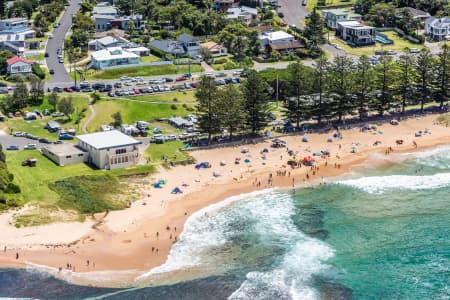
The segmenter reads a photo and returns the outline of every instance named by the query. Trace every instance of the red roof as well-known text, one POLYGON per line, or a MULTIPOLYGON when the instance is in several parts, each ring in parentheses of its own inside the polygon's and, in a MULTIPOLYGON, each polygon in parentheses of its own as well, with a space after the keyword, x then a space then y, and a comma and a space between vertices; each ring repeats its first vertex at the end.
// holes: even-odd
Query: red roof
POLYGON ((18 62, 22 62, 28 64, 32 64, 36 61, 32 60, 29 60, 22 57, 16 56, 14 56, 6 61, 7 63, 7 65, 12 65, 18 62))

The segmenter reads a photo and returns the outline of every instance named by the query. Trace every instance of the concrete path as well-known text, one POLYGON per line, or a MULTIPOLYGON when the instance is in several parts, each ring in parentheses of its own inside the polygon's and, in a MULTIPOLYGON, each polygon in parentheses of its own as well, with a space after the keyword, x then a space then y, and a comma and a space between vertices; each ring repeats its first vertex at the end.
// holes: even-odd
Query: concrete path
POLYGON ((88 133, 87 128, 88 124, 95 118, 96 114, 96 112, 93 106, 91 97, 89 97, 89 109, 91 113, 88 118, 83 124, 82 129, 83 133, 88 133))

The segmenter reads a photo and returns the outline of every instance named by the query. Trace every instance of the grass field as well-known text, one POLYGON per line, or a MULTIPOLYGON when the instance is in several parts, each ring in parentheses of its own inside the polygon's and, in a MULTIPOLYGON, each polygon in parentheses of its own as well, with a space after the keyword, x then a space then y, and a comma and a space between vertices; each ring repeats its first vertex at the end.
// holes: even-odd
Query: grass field
POLYGON ((25 58, 32 60, 40 61, 45 59, 43 52, 42 54, 40 54, 32 56, 28 56, 25 58))
MULTIPOLYGON (((184 92, 173 92, 158 94, 149 94, 136 96, 126 97, 122 97, 122 98, 134 100, 139 101, 158 102, 173 103, 193 103, 196 101, 195 98, 194 91, 188 91, 184 92), (178 101, 174 101, 175 98, 178 101)), ((115 98, 118 99, 122 99, 120 98, 115 98)))
POLYGON ((183 151, 179 151, 179 149, 184 149, 184 142, 176 140, 178 141, 170 141, 163 144, 151 144, 146 150, 145 154, 146 158, 153 162, 160 162, 164 160, 162 158, 164 154, 171 161, 182 161, 188 159, 190 155, 183 151))
POLYGON ((369 56, 374 54, 376 50, 382 50, 386 51, 390 50, 394 50, 398 52, 404 52, 406 48, 416 48, 421 49, 425 47, 421 45, 414 44, 406 40, 401 38, 396 32, 392 31, 386 31, 382 33, 388 35, 388 38, 394 41, 394 45, 387 45, 385 46, 379 43, 372 46, 358 47, 351 47, 349 46, 341 40, 336 38, 332 38, 331 42, 338 44, 342 49, 348 53, 355 55, 365 55, 369 56))
POLYGON ((161 61, 161 58, 158 57, 153 55, 147 55, 149 56, 144 56, 140 58, 140 62, 143 63, 147 63, 161 61))
MULTIPOLYGON (((48 116, 41 119, 26 121, 21 117, 10 119, 3 123, 0 123, 0 128, 4 129, 8 133, 17 131, 29 133, 39 137, 55 140, 57 139, 57 133, 49 133, 44 127, 48 121, 55 119, 55 118, 48 116)), ((72 127, 78 130, 78 126, 75 124, 77 116, 76 111, 80 112, 84 109, 83 117, 80 121, 80 129, 84 120, 89 116, 90 112, 88 108, 88 96, 80 94, 76 95, 68 94, 60 94, 60 99, 69 95, 72 96, 75 112, 72 116, 72 120, 68 121, 66 117, 61 118, 57 118, 65 128, 72 127)), ((45 109, 52 109, 52 107, 48 104, 46 96, 42 105, 38 107, 29 107, 23 110, 32 111, 36 109, 42 111, 45 109)))
MULTIPOLYGON (((348 4, 349 5, 353 4, 357 1, 353 0, 325 0, 325 5, 327 6, 340 5, 344 5, 348 4)), ((317 4, 318 0, 307 0, 307 7, 309 11, 312 11, 315 6, 317 6, 317 4)))
MULTIPOLYGON (((155 76, 159 75, 180 74, 186 73, 190 70, 191 73, 204 71, 200 65, 190 65, 190 69, 188 65, 182 65, 178 66, 172 65, 163 65, 161 66, 154 66, 132 67, 127 67, 115 69, 103 70, 90 70, 86 71, 86 80, 99 79, 116 79, 122 76, 136 77, 137 76, 155 76)), ((73 76, 73 74, 70 75, 73 76)))
MULTIPOLYGON (((161 103, 151 103, 123 100, 117 99, 115 100, 104 100, 97 102, 94 106, 94 108, 97 113, 96 117, 88 124, 88 131, 92 132, 97 130, 103 124, 110 124, 112 121, 111 115, 119 111, 121 112, 124 125, 125 124, 134 124, 137 120, 151 121, 158 118, 168 118, 174 116, 184 116, 190 113, 182 104, 169 103, 165 104, 161 103), (172 105, 175 105, 176 109, 172 109, 172 105)), ((191 105, 186 107, 193 107, 191 105)))

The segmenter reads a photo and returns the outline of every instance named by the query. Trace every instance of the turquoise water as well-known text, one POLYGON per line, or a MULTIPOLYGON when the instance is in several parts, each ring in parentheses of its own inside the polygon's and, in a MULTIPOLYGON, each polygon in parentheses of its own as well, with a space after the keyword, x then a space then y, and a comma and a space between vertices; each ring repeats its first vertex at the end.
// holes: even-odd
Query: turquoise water
POLYGON ((334 183, 312 189, 283 190, 271 190, 233 197, 198 212, 189 219, 179 242, 173 248, 166 264, 149 272, 136 280, 138 288, 114 290, 79 287, 29 272, 6 270, 0 273, 0 296, 55 298, 77 298, 100 297, 106 299, 348 299, 450 299, 450 148, 440 148, 431 151, 394 157, 396 163, 380 168, 361 168, 355 173, 340 178, 334 183), (43 289, 46 285, 52 289, 43 289))

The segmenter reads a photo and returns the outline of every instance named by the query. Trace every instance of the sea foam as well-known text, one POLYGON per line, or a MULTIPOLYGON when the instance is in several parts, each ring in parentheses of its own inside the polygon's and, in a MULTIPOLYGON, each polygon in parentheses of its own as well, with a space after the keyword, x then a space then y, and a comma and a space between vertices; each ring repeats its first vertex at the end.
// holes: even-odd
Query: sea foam
POLYGON ((450 173, 439 173, 434 175, 422 176, 398 175, 364 177, 356 179, 345 180, 335 182, 338 184, 344 185, 360 189, 368 193, 375 194, 379 194, 387 192, 391 190, 415 190, 434 189, 444 187, 450 185, 450 173))

